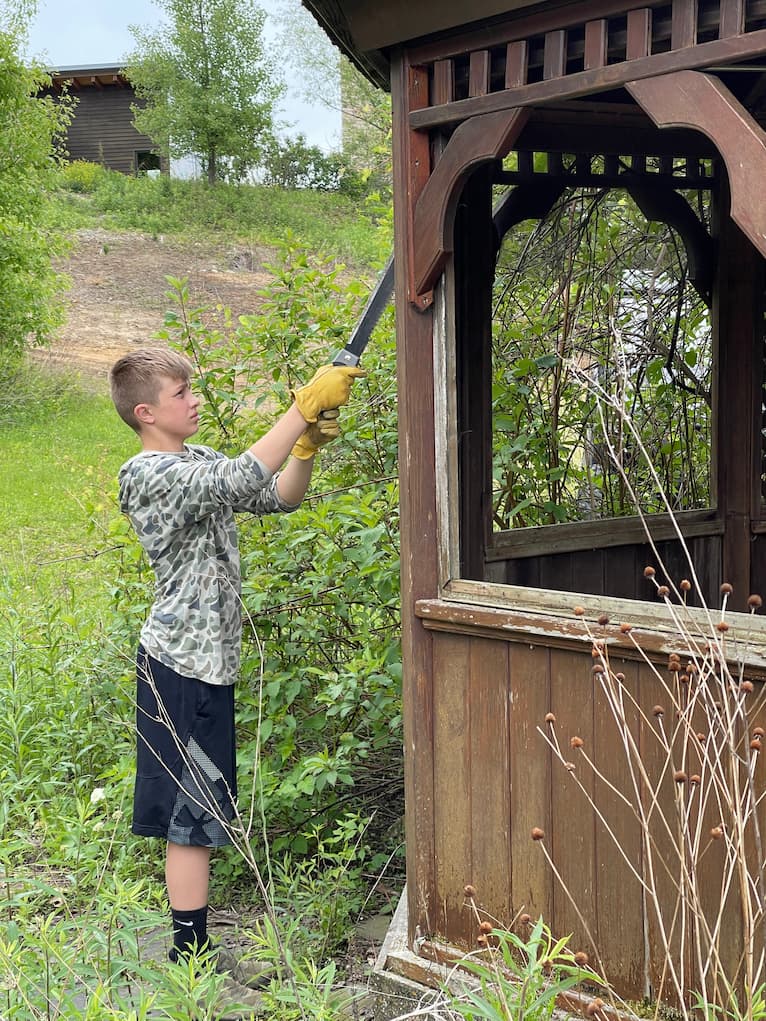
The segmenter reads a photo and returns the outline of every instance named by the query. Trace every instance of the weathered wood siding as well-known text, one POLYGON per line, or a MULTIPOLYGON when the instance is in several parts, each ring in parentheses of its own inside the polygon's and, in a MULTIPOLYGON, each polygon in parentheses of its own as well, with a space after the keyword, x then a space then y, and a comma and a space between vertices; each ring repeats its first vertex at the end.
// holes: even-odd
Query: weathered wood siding
POLYGON ((133 125, 133 114, 130 106, 136 102, 135 90, 128 86, 84 87, 74 92, 78 101, 74 118, 68 130, 66 144, 70 159, 101 163, 108 168, 125 173, 136 173, 136 153, 154 150, 154 145, 148 137, 138 132, 133 125))
MULTIPOLYGON (((579 649, 434 631, 433 714, 434 783, 432 868, 437 895, 428 899, 438 913, 429 919, 431 932, 450 933, 450 942, 475 949, 478 923, 463 887, 472 884, 481 917, 516 926, 524 934, 518 915, 543 916, 557 936, 572 933, 571 949, 587 951, 624 995, 637 997, 658 992, 666 956, 654 912, 643 897, 640 883, 626 861, 641 875, 649 872, 637 817, 608 785, 634 800, 632 775, 610 707, 592 672, 593 662, 588 641, 579 649), (555 759, 540 731, 552 733, 544 718, 549 711, 556 716, 555 731, 566 758, 574 761, 576 772, 569 772, 555 759), (533 826, 545 831, 545 846, 560 876, 555 879, 541 843, 531 839, 533 826), (570 737, 583 739, 582 753, 570 749, 570 737), (590 756, 603 778, 596 779, 585 758, 590 756), (585 792, 597 797, 600 816, 593 810, 585 792)), ((636 740, 649 781, 660 789, 658 804, 672 826, 677 785, 656 734, 655 704, 668 708, 669 730, 675 725, 667 694, 653 668, 634 659, 612 658, 612 670, 624 673, 626 689, 641 711, 627 703, 627 723, 636 740)), ((653 863, 669 929, 676 903, 672 874, 680 868, 657 810, 655 814, 653 863)), ((700 886, 715 891, 721 888, 722 849, 712 845, 699 860, 700 886)), ((734 962, 742 945, 738 911, 725 913, 721 945, 734 962)), ((690 749, 682 755, 680 733, 675 748, 690 774, 701 771, 699 754, 690 749)), ((718 822, 711 806, 704 823, 708 828, 718 822)), ((711 894, 711 919, 717 898, 711 894)))

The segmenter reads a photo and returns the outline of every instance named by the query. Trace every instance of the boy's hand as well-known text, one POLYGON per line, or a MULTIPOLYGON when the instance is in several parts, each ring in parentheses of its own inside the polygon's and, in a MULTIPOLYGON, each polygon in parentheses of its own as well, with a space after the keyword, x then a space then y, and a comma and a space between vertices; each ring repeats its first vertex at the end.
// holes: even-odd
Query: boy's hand
POLYGON ((290 392, 303 418, 310 423, 316 423, 321 412, 336 409, 348 402, 353 379, 365 376, 365 371, 356 367, 327 365, 321 367, 306 385, 290 392))
POLYGON ((314 456, 320 448, 340 436, 341 432, 338 421, 339 411, 335 409, 322 412, 316 422, 310 425, 296 443, 291 452, 293 456, 301 460, 306 460, 314 456))

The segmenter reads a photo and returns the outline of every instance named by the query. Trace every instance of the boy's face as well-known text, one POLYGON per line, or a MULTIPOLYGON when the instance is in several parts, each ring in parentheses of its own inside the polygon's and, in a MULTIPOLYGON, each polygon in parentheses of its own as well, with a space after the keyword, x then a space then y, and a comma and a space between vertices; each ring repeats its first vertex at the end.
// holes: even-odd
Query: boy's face
POLYGON ((135 414, 142 426, 142 437, 150 441, 153 447, 160 449, 182 449, 184 441, 196 433, 198 426, 198 410, 201 402, 199 397, 193 393, 188 380, 172 379, 164 378, 155 401, 138 405, 135 410, 135 414))

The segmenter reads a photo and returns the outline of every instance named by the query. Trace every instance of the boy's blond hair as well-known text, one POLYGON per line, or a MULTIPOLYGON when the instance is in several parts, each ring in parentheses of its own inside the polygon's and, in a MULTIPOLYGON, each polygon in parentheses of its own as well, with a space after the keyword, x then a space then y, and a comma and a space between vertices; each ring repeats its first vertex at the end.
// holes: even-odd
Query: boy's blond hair
POLYGON ((111 397, 118 414, 131 428, 140 433, 140 424, 134 413, 135 406, 144 403, 155 403, 164 382, 169 379, 187 382, 191 379, 193 368, 190 362, 180 353, 168 349, 154 348, 144 348, 124 355, 112 366, 109 375, 111 397))

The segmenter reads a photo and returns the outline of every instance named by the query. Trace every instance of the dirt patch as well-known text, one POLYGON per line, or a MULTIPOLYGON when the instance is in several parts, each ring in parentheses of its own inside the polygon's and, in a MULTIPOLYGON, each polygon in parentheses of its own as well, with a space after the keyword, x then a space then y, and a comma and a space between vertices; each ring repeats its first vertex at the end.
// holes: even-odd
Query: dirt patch
POLYGON ((170 289, 165 277, 188 278, 192 301, 198 306, 231 308, 234 316, 255 311, 260 301, 256 293, 269 279, 262 267, 272 254, 268 249, 218 246, 203 242, 186 242, 146 234, 87 229, 77 231, 72 252, 61 268, 72 280, 67 299, 67 320, 48 349, 34 353, 37 362, 74 369, 86 376, 106 378, 109 366, 119 357, 134 348, 162 343, 153 335, 162 327, 165 312, 174 305, 165 293, 170 289))

